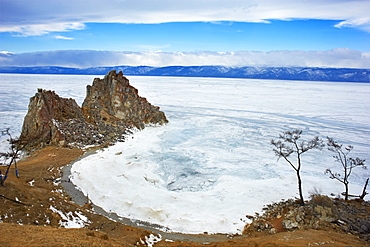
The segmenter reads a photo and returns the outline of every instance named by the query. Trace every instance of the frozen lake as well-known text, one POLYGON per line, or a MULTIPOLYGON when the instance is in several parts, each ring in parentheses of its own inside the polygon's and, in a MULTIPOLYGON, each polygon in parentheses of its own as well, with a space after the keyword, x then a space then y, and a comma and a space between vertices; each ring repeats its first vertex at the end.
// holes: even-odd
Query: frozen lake
MULTIPOLYGON (((317 135, 324 138, 328 135, 341 143, 354 146, 353 155, 370 161, 370 84, 352 83, 264 80, 204 78, 147 77, 129 76, 130 83, 139 90, 139 94, 153 104, 160 106, 169 119, 169 124, 161 127, 149 127, 123 142, 75 163, 72 169, 72 180, 96 205, 122 216, 158 224, 173 231, 191 233, 209 232, 238 233, 243 229, 246 214, 252 215, 260 210, 264 204, 297 196, 296 178, 293 169, 283 160, 276 161, 270 141, 284 131, 299 128, 303 129, 303 140, 317 135)), ((14 134, 19 134, 30 97, 40 88, 54 90, 62 97, 73 97, 80 105, 85 97, 85 88, 96 76, 44 75, 22 75, 0 74, 0 129, 11 127, 14 134)), ((303 156, 303 189, 307 200, 310 191, 315 188, 325 194, 338 194, 344 190, 342 184, 329 178, 323 173, 327 167, 340 171, 339 164, 335 163, 330 152, 324 149, 320 151, 310 151, 303 156)), ((350 178, 350 193, 359 194, 366 179, 370 176, 369 171, 358 168, 350 178)))

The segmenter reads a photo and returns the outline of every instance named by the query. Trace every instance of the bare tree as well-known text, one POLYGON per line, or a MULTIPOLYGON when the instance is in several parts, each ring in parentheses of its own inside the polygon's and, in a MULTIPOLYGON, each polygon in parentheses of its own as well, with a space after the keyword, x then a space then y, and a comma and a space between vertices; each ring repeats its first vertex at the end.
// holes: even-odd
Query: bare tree
MULTIPOLYGON (((327 143, 328 149, 336 154, 333 156, 336 162, 340 163, 342 167, 342 173, 334 172, 330 169, 326 169, 325 173, 329 174, 331 179, 335 179, 344 184, 345 188, 344 196, 346 201, 348 200, 349 194, 349 181, 348 179, 352 172, 353 168, 357 167, 361 167, 366 170, 365 159, 355 158, 349 157, 349 153, 353 150, 353 146, 349 145, 343 148, 343 144, 339 144, 331 138, 327 137, 328 142, 327 143)), ((366 189, 368 180, 365 185, 364 190, 362 194, 362 198, 367 194, 366 189)))
POLYGON ((288 163, 295 171, 297 176, 298 184, 298 189, 300 197, 301 203, 303 205, 305 205, 302 190, 302 182, 300 173, 302 165, 302 161, 301 158, 302 154, 312 149, 320 148, 320 149, 324 146, 321 139, 317 136, 311 140, 307 142, 298 140, 301 138, 302 130, 297 129, 292 131, 287 131, 279 135, 279 140, 276 141, 272 139, 270 143, 274 146, 273 150, 278 158, 284 158, 288 163), (293 162, 291 157, 292 153, 296 155, 296 162, 293 162))
POLYGON ((9 131, 9 128, 6 129, 2 131, 1 130, 1 135, 8 135, 9 138, 6 140, 8 141, 10 145, 9 150, 8 152, 0 152, 0 156, 3 160, 4 161, 0 164, 6 167, 4 175, 0 169, 0 185, 4 185, 6 179, 7 179, 10 168, 14 163, 16 177, 20 178, 19 177, 19 174, 17 165, 17 161, 20 157, 20 152, 27 144, 23 142, 23 143, 17 138, 13 138, 9 131))

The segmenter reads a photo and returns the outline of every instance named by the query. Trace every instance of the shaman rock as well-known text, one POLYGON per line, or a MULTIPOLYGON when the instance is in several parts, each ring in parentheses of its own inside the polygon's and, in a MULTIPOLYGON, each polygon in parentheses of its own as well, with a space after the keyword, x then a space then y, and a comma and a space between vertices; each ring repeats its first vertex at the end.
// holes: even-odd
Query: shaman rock
POLYGON ((27 140, 31 146, 39 148, 45 145, 59 145, 64 144, 64 134, 59 129, 57 125, 57 121, 64 121, 77 118, 84 118, 83 112, 74 99, 68 99, 59 97, 55 92, 38 89, 38 92, 30 100, 28 108, 28 112, 24 119, 21 136, 20 137, 21 140, 27 140))
POLYGON ((88 121, 92 123, 103 122, 114 125, 121 124, 122 122, 130 126, 134 126, 140 129, 144 128, 144 124, 164 124, 168 122, 164 113, 158 109, 159 107, 151 105, 146 99, 138 95, 138 90, 129 84, 129 80, 123 76, 122 71, 117 74, 115 70, 114 70, 109 72, 103 79, 95 78, 92 86, 88 85, 87 88, 87 94, 82 106, 83 111, 85 114, 88 121))
POLYGON ((123 141, 126 135, 131 132, 131 127, 136 127, 140 129, 144 128, 146 124, 163 124, 168 122, 164 113, 159 111, 159 107, 151 105, 145 98, 139 96, 137 89, 129 85, 129 81, 123 76, 122 72, 111 71, 103 79, 95 78, 92 86, 87 86, 87 94, 82 108, 78 106, 75 100, 59 97, 55 92, 39 89, 35 96, 31 98, 27 114, 24 120, 21 136, 21 140, 28 142, 27 148, 31 150, 43 147, 49 145, 71 147, 82 147, 88 145, 108 145, 117 141, 123 141))

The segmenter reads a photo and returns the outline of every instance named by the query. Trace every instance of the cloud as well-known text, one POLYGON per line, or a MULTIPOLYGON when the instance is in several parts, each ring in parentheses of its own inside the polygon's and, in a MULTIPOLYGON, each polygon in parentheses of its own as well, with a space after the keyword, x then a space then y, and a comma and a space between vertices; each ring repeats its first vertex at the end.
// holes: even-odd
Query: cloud
POLYGON ((7 56, 14 55, 14 53, 6 51, 0 51, 0 56, 7 56))
POLYGON ((0 32, 12 32, 17 34, 15 36, 23 37, 32 36, 38 36, 46 34, 52 32, 62 32, 76 30, 81 30, 85 28, 85 25, 82 23, 52 23, 48 24, 41 24, 23 25, 7 27, 5 25, 0 27, 0 32))
POLYGON ((6 51, 0 51, 0 63, 1 65, 3 61, 4 62, 7 63, 10 58, 11 61, 11 57, 15 54, 14 53, 6 51))
POLYGON ((358 18, 360 19, 355 19, 343 21, 334 26, 338 28, 349 27, 356 27, 364 30, 368 32, 370 32, 370 18, 358 18))
POLYGON ((60 35, 57 35, 53 37, 56 39, 69 40, 73 40, 74 38, 64 36, 60 35))
POLYGON ((208 22, 227 21, 254 22, 262 22, 267 23, 271 20, 313 19, 338 20, 338 27, 358 27, 369 32, 370 26, 369 20, 370 6, 370 0, 313 0, 309 1, 297 0, 248 0, 244 1, 238 0, 175 0, 112 0, 108 1, 104 0, 72 0, 35 1, 23 0, 1 0, 2 7, 0 9, 1 32, 14 32, 24 36, 39 35, 55 31, 66 31, 84 28, 84 23, 153 23, 176 22, 190 22, 203 21, 208 22))
POLYGON ((137 66, 141 65, 156 66, 163 66, 180 65, 184 66, 205 65, 246 66, 287 66, 310 67, 358 68, 365 68, 370 69, 370 53, 361 52, 344 48, 339 48, 326 51, 279 51, 261 52, 249 51, 227 52, 153 52, 149 51, 143 52, 91 51, 93 50, 76 50, 54 51, 37 52, 16 54, 0 54, 0 66, 65 66, 83 68, 89 67, 126 65, 137 66))

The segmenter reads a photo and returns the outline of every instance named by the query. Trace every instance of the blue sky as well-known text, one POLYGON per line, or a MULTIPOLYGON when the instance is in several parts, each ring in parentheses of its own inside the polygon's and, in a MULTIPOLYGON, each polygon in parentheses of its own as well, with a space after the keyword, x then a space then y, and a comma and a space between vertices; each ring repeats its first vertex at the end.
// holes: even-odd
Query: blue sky
POLYGON ((96 61, 95 66, 112 65, 199 65, 199 60, 203 63, 234 66, 263 65, 299 66, 356 67, 370 67, 370 0, 314 0, 310 1, 296 0, 273 1, 269 0, 230 0, 226 1, 216 0, 177 0, 112 0, 108 1, 96 0, 86 1, 78 0, 70 1, 49 0, 0 0, 0 65, 60 65, 81 67, 94 65, 91 55, 102 50, 109 61, 107 51, 111 52, 112 60, 106 64, 96 61), (84 55, 91 63, 74 63, 73 50, 76 56, 84 55), (251 57, 252 53, 253 60, 245 58, 241 59, 242 55, 251 57), (135 58, 129 57, 130 52, 135 52, 135 58), (301 57, 291 59, 294 54, 301 57), (287 63, 287 59, 298 62, 287 63), (280 64, 278 58, 277 53, 281 56, 280 64), (56 50, 59 57, 55 59, 56 50), (39 59, 42 53, 43 59, 39 59))
POLYGON ((274 20, 269 23, 225 22, 212 23, 208 22, 178 22, 155 24, 87 23, 84 29, 65 32, 54 32, 37 36, 16 36, 10 32, 1 34, 2 49, 13 53, 53 50, 77 50, 81 49, 98 50, 131 51, 141 51, 145 50, 158 51, 158 50, 171 52, 184 51, 190 52, 195 51, 222 51, 222 52, 243 50, 256 51, 287 50, 327 50, 340 47, 369 52, 370 48, 370 33, 354 28, 337 28, 333 26, 338 22, 327 20, 304 20, 286 21, 274 20))

